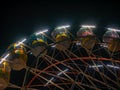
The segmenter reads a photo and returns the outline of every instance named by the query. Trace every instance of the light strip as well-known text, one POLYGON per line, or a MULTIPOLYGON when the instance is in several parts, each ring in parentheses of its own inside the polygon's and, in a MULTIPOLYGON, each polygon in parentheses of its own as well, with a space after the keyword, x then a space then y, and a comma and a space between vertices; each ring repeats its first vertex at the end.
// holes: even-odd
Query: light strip
POLYGON ((109 46, 105 43, 102 43, 100 46, 107 48, 109 46))
POLYGON ((61 73, 56 74, 59 76, 63 73, 66 73, 64 72, 68 71, 68 69, 64 69, 66 70, 59 72, 61 73))
POLYGON ((26 38, 24 39, 17 43, 19 44, 15 45, 18 46, 27 40, 26 38))
POLYGON ((1 59, 0 64, 10 55, 9 52, 6 56, 1 59))
POLYGON ((81 25, 82 28, 96 28, 96 26, 92 25, 81 25))
POLYGON ((94 68, 99 67, 103 67, 103 65, 90 65, 89 68, 94 68))
POLYGON ((36 35, 42 34, 48 31, 47 29, 45 30, 43 30, 36 33, 36 35))
POLYGON ((63 25, 65 26, 60 26, 55 29, 57 29, 68 28, 71 26, 69 25, 63 25))
POLYGON ((120 32, 120 30, 112 28, 106 28, 111 31, 115 31, 120 32))
POLYGON ((120 67, 111 65, 108 64, 107 66, 112 68, 119 69, 120 69, 120 67))
POLYGON ((53 47, 53 48, 57 46, 55 45, 50 46, 53 47))
POLYGON ((77 46, 81 45, 81 42, 77 42, 76 44, 77 46))
MULTIPOLYGON (((53 77, 43 86, 47 86, 50 82, 54 80, 54 77, 53 77)), ((66 70, 59 72, 61 73, 56 74, 59 76, 67 71, 68 71, 68 69, 64 69, 66 70)))
POLYGON ((44 85, 46 86, 55 78, 53 77, 44 85))

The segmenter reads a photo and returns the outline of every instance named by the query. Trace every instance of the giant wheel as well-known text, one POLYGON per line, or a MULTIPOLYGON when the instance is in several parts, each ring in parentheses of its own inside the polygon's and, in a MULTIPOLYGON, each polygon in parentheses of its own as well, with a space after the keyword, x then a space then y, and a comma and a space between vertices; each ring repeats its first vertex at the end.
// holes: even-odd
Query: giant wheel
POLYGON ((67 90, 65 89, 74 90, 85 90, 87 89, 96 90, 100 89, 105 90, 116 90, 120 89, 120 45, 119 30, 114 29, 110 28, 96 28, 95 26, 81 25, 79 30, 76 31, 72 31, 69 25, 66 26, 58 27, 54 29, 51 33, 51 36, 47 34, 47 30, 43 30, 39 32, 33 34, 29 37, 28 38, 14 44, 13 44, 8 48, 6 53, 2 55, 1 60, 0 75, 1 83, 0 81, 0 86, 4 89, 7 87, 11 87, 20 90, 67 90), (101 33, 98 36, 98 29, 101 29, 101 33), (73 35, 73 32, 77 33, 73 35), (17 75, 20 74, 22 75, 17 75), (11 78, 10 80, 8 79, 11 78))

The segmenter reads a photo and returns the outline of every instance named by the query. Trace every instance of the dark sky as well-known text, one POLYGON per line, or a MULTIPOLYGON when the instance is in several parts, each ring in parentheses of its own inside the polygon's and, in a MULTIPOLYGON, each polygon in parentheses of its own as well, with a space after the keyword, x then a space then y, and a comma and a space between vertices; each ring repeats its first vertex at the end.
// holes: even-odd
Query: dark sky
POLYGON ((65 23, 71 24, 71 25, 76 23, 77 24, 88 22, 91 22, 101 26, 107 26, 112 25, 119 28, 120 26, 120 24, 119 3, 114 0, 113 1, 105 2, 106 1, 102 2, 101 0, 91 1, 85 1, 73 2, 69 0, 69 2, 58 1, 54 2, 55 1, 47 2, 49 1, 40 2, 36 2, 33 0, 27 2, 23 2, 20 0, 21 2, 10 1, 8 2, 1 3, 1 9, 0 13, 1 21, 0 19, 1 24, 0 29, 1 33, 0 38, 0 54, 2 54, 4 52, 8 45, 26 36, 28 36, 34 32, 41 28, 51 28, 55 26, 57 26, 61 24, 67 24, 65 23))

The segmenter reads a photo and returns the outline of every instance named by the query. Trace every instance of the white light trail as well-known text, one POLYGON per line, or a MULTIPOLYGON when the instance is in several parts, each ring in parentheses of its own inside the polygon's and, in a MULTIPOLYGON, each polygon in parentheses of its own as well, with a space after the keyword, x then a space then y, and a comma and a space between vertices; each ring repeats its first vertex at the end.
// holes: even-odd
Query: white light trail
POLYGON ((45 30, 43 30, 36 33, 36 35, 42 34, 48 31, 47 29, 45 30))
POLYGON ((111 31, 115 31, 120 32, 120 30, 112 28, 106 28, 111 31))
POLYGON ((52 81, 54 80, 54 77, 53 77, 44 85, 46 86, 52 81))
POLYGON ((53 47, 53 48, 57 46, 55 45, 50 46, 53 47))
MULTIPOLYGON (((43 86, 46 86, 54 80, 54 77, 53 77, 43 86)), ((56 74, 59 76, 64 73, 68 71, 68 69, 64 69, 66 70, 59 72, 61 73, 56 74)))
POLYGON ((102 43, 100 46, 107 48, 109 46, 105 43, 102 43))
POLYGON ((18 42, 16 46, 18 46, 26 41, 27 39, 26 38, 18 42))
POLYGON ((112 68, 119 69, 120 69, 120 67, 111 65, 108 64, 107 66, 112 68))
POLYGON ((96 28, 96 26, 92 25, 81 25, 82 28, 96 28))
POLYGON ((81 45, 81 42, 77 42, 76 45, 79 46, 81 45))
POLYGON ((69 25, 63 25, 65 26, 60 26, 55 29, 57 29, 68 28, 71 26, 69 25))
POLYGON ((99 67, 103 67, 103 65, 90 65, 89 68, 94 68, 99 67))
POLYGON ((9 53, 3 57, 0 62, 0 64, 5 60, 7 59, 10 54, 9 53))
POLYGON ((66 73, 64 72, 68 71, 68 69, 64 69, 66 70, 59 72, 61 73, 56 74, 59 76, 63 73, 66 73))

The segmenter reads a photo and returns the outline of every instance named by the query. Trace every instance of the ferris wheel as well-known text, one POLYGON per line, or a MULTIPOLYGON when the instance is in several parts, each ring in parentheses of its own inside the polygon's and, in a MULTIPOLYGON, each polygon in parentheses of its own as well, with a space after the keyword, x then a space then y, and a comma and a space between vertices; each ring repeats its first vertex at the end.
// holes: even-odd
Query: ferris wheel
POLYGON ((29 37, 14 43, 9 46, 4 54, 1 56, 0 61, 0 90, 3 90, 9 87, 20 90, 67 90, 65 89, 72 90, 84 90, 88 89, 95 90, 116 90, 120 89, 120 38, 119 34, 120 30, 115 29, 111 28, 99 28, 101 29, 100 33, 104 33, 101 35, 97 35, 97 27, 93 25, 80 25, 79 29, 77 31, 72 31, 70 25, 67 25, 63 26, 57 27, 52 30, 51 35, 47 34, 49 30, 41 30, 38 32, 36 32, 29 36, 29 37), (17 76, 18 82, 17 80, 15 81, 10 78, 14 76, 17 76), (24 70, 21 75, 16 74, 16 73, 21 71, 24 70), (13 76, 12 71, 15 71, 13 76), (104 32, 102 32, 102 29, 104 29, 104 32), (73 35, 73 32, 77 33, 73 35))

